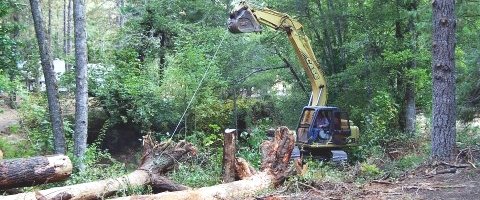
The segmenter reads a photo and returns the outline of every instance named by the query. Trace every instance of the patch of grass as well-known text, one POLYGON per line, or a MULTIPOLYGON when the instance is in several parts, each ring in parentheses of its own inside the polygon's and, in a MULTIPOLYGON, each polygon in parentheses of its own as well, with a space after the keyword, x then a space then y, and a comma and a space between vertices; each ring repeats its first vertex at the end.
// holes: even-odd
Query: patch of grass
POLYGON ((310 159, 306 161, 306 163, 308 167, 308 171, 304 174, 303 179, 308 182, 309 181, 316 181, 320 180, 323 181, 336 182, 340 182, 344 181, 346 177, 346 173, 338 166, 333 165, 333 164, 311 159, 310 159))
POLYGON ((361 163, 360 165, 359 178, 362 178, 366 180, 372 180, 377 178, 383 174, 383 171, 374 164, 365 163, 361 163))
POLYGON ((219 149, 203 149, 199 151, 197 156, 185 162, 180 162, 178 167, 169 173, 170 178, 174 181, 178 183, 186 185, 192 187, 202 187, 214 185, 221 183, 222 159, 222 151, 219 149))
POLYGON ((35 155, 35 153, 33 149, 29 148, 29 142, 25 140, 19 141, 15 142, 17 143, 12 143, 12 142, 5 138, 0 138, 0 150, 2 150, 3 151, 4 159, 14 158, 29 157, 35 155))

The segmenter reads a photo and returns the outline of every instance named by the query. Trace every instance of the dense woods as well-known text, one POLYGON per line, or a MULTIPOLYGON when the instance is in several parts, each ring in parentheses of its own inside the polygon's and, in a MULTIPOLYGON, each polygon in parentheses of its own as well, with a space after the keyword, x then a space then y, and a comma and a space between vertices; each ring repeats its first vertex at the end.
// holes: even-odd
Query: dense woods
MULTIPOLYGON (((254 169, 262 166, 261 142, 268 139, 266 130, 284 126, 296 131, 301 112, 310 100, 310 83, 285 33, 264 27, 259 34, 230 34, 226 24, 231 11, 240 1, 217 0, 197 1, 167 0, 1 0, 0 5, 0 149, 4 159, 63 154, 71 159, 74 167, 72 175, 65 182, 28 188, 22 192, 38 191, 125 176, 138 168, 146 136, 162 142, 186 140, 198 149, 197 154, 184 159, 163 174, 173 182, 193 188, 209 188, 222 183, 222 172, 235 170, 222 168, 224 129, 236 129, 236 152, 226 152, 246 160, 254 169)), ((480 4, 473 0, 399 0, 391 1, 369 0, 362 1, 304 0, 249 0, 247 4, 259 8, 268 8, 287 14, 300 22, 327 80, 328 94, 327 105, 341 108, 361 131, 358 145, 346 149, 349 161, 343 167, 313 158, 303 158, 305 170, 289 177, 279 190, 289 194, 309 190, 325 190, 315 182, 321 181, 365 183, 374 180, 394 180, 422 167, 433 170, 474 168, 480 164, 480 127, 478 119, 480 104, 480 4)), ((118 189, 111 193, 116 197, 157 193, 147 183, 135 187, 118 189)), ((266 191, 250 195, 264 196, 279 194, 266 191)), ((234 180, 224 175, 224 180, 234 180)))

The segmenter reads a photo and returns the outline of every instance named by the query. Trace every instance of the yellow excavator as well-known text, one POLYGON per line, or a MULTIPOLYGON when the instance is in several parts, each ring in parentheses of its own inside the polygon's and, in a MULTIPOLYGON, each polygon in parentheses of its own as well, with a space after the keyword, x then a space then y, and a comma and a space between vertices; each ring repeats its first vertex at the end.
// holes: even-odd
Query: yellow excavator
POLYGON ((239 33, 262 32, 261 24, 270 27, 278 31, 282 31, 286 33, 307 76, 311 84, 311 95, 308 105, 303 108, 296 131, 296 143, 301 155, 311 154, 313 156, 317 156, 322 159, 342 160, 346 160, 347 156, 343 149, 356 144, 359 137, 359 129, 350 121, 346 112, 342 112, 339 108, 326 105, 327 101, 327 86, 323 71, 320 67, 312 49, 308 38, 302 30, 303 26, 296 20, 286 14, 265 8, 254 8, 244 2, 240 2, 231 12, 228 21, 228 30, 232 33, 239 33))

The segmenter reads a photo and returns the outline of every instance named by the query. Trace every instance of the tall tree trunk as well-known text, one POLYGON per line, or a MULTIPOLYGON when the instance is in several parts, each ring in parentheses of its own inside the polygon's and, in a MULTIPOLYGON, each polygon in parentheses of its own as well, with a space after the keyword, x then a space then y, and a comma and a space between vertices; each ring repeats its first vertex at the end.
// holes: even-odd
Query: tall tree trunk
MULTIPOLYGON (((66 24, 66 52, 67 58, 70 54, 71 50, 71 30, 72 24, 71 26, 72 16, 72 0, 67 0, 68 2, 67 15, 66 24)), ((65 71, 70 71, 71 69, 71 65, 67 64, 66 63, 67 70, 65 71)))
POLYGON ((408 134, 414 134, 415 132, 416 113, 415 96, 415 86, 413 77, 407 77, 407 81, 405 91, 405 132, 408 134))
POLYGON ((66 61, 67 51, 67 22, 68 18, 67 13, 67 0, 63 0, 63 55, 65 62, 65 72, 69 71, 68 70, 68 65, 66 61))
POLYGON ((456 136, 456 112, 455 89, 455 60, 454 53, 456 40, 455 35, 456 19, 454 11, 454 0, 435 0, 432 2, 433 12, 433 42, 432 46, 433 52, 432 59, 433 98, 432 131, 431 135, 432 143, 432 152, 431 157, 435 160, 450 160, 454 152, 456 136))
MULTIPOLYGON (((406 106, 405 115, 405 132, 411 134, 415 132, 416 115, 415 94, 415 80, 413 76, 408 76, 406 82, 407 80, 405 91, 405 108, 406 106)), ((418 40, 416 29, 416 18, 412 13, 409 18, 409 22, 408 26, 412 36, 412 43, 413 43, 411 47, 413 51, 414 55, 412 59, 407 68, 409 70, 415 69, 417 65, 416 55, 417 51, 417 38, 418 40)), ((408 5, 408 11, 412 11, 417 12, 418 2, 419 1, 415 0, 408 5)))
POLYGON ((42 67, 45 79, 49 109, 50 119, 51 120, 54 138, 54 147, 55 153, 61 154, 65 154, 66 150, 65 145, 65 137, 63 127, 63 122, 61 116, 61 110, 59 102, 58 88, 54 70, 53 71, 53 67, 50 48, 47 41, 50 39, 46 37, 42 16, 39 0, 30 0, 31 10, 37 39, 39 48, 42 67))
POLYGON ((52 10, 51 5, 52 7, 52 3, 51 1, 53 0, 48 0, 47 4, 48 8, 48 28, 47 32, 48 36, 46 37, 50 38, 48 40, 48 44, 51 50, 52 46, 51 44, 52 36, 52 10))
POLYGON ((86 150, 87 142, 88 114, 88 93, 87 70, 87 46, 86 23, 86 13, 85 0, 74 0, 74 22, 75 38, 76 78, 76 89, 75 96, 76 100, 75 107, 75 120, 74 143, 74 155, 78 158, 79 162, 78 166, 82 171, 85 167, 83 161, 84 155, 86 150))
MULTIPOLYGON (((15 8, 15 10, 12 15, 12 19, 14 23, 14 26, 12 34, 12 39, 13 41, 17 41, 20 34, 19 21, 20 17, 18 8, 15 8)), ((9 105, 12 109, 16 109, 17 107, 17 95, 16 91, 12 91, 9 95, 10 100, 9 101, 9 105)), ((14 82, 17 72, 18 74, 18 70, 19 69, 16 68, 8 70, 9 74, 9 77, 10 81, 14 82)), ((17 54, 18 54, 18 49, 17 45, 13 45, 13 52, 17 54)), ((18 59, 15 60, 18 62, 18 59)))

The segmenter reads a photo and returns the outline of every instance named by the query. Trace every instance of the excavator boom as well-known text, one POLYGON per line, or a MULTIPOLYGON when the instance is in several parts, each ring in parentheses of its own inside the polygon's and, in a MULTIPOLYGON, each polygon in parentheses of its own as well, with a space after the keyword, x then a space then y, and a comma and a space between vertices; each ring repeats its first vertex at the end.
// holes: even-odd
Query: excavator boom
POLYGON ((291 43, 295 50, 296 54, 300 61, 308 77, 311 84, 312 92, 308 106, 326 106, 327 94, 326 81, 322 71, 315 57, 308 38, 303 32, 303 27, 299 22, 287 15, 279 12, 264 8, 262 9, 252 9, 244 3, 240 3, 232 12, 228 21, 228 28, 231 33, 241 33, 260 32, 262 31, 261 24, 268 26, 276 30, 282 30, 286 32, 291 43))

